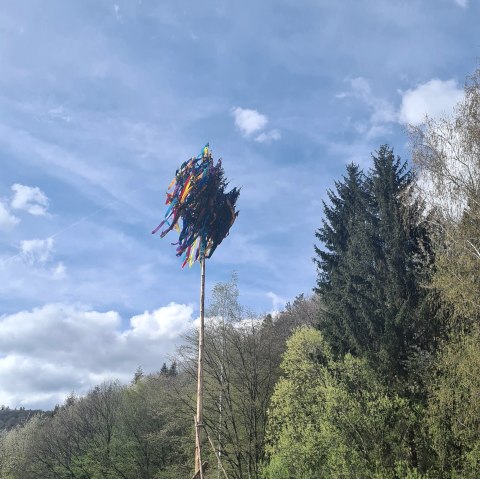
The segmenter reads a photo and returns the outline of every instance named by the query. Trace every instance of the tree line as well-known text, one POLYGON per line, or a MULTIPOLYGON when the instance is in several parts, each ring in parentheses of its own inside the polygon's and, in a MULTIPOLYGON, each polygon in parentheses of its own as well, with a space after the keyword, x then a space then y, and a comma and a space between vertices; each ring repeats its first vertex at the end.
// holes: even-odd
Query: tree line
MULTIPOLYGON (((352 163, 328 193, 323 209, 323 220, 316 232, 314 259, 318 274, 313 296, 299 296, 278 315, 257 316, 241 307, 236 279, 215 285, 207 314, 205 362, 205 453, 210 467, 205 477, 245 479, 474 479, 480 475, 480 170, 480 69, 466 81, 464 98, 450 118, 428 119, 422 126, 410 128, 413 166, 400 159, 390 145, 382 145, 373 154, 368 169, 352 163)), ((117 479, 191 478, 193 466, 196 362, 196 331, 190 332, 171 366, 164 364, 157 374, 144 375, 139 368, 129 386, 110 381, 94 388, 84 397, 71 396, 50 414, 37 414, 0 437, 0 477, 7 479, 117 479)))
MULTIPOLYGON (((139 367, 128 386, 114 381, 100 384, 83 397, 72 396, 49 413, 37 414, 27 422, 3 434, 0 439, 0 478, 5 479, 86 479, 109 478, 135 479, 184 478, 193 476, 194 433, 193 418, 195 413, 197 342, 196 331, 192 330, 186 337, 176 360, 169 365, 163 364, 158 373, 145 375, 139 367)), ((207 313, 205 369, 205 425, 208 436, 203 451, 210 466, 209 477, 260 478, 265 458, 266 423, 270 399, 280 375, 280 365, 287 339, 299 324, 313 324, 318 314, 318 302, 300 296, 280 315, 284 318, 280 321, 270 315, 259 317, 247 312, 239 304, 236 277, 227 282, 218 284, 213 288, 213 297, 207 313)))
POLYGON ((300 328, 289 338, 281 366, 283 373, 272 396, 267 427, 265 478, 278 479, 342 478, 423 479, 477 478, 480 474, 480 74, 478 69, 467 81, 464 98, 450 118, 428 119, 422 126, 409 128, 415 170, 410 170, 388 145, 383 145, 373 154, 371 167, 365 172, 356 164, 348 165, 344 177, 335 183, 324 206, 324 221, 315 234, 319 243, 314 251, 318 277, 316 289, 323 306, 314 328, 300 328))

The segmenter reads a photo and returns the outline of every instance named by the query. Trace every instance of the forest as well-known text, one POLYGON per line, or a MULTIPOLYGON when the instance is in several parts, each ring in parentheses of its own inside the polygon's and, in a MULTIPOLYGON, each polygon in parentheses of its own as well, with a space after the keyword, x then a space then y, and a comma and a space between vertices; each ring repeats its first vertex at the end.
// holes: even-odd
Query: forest
MULTIPOLYGON (((310 252, 319 275, 310 295, 301 294, 276 315, 256 315, 242 307, 236 277, 215 286, 207 310, 205 354, 205 435, 203 450, 209 464, 206 478, 264 479, 477 479, 480 473, 480 68, 465 83, 464 97, 450 117, 426 119, 421 126, 408 128, 412 162, 399 158, 391 145, 381 145, 373 152, 367 169, 352 163, 328 191, 310 252)), ((95 386, 85 397, 72 395, 52 412, 27 414, 14 428, 4 428, 0 441, 0 478, 7 479, 134 479, 189 478, 193 475, 197 332, 192 329, 170 364, 164 364, 156 374, 144 374, 140 367, 128 385, 113 381, 95 386)))

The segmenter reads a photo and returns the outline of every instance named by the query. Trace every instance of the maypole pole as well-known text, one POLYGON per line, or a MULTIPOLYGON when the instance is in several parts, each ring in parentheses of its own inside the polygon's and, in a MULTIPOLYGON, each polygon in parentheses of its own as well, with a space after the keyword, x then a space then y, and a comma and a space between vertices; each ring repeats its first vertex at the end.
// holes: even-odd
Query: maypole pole
POLYGON ((197 382, 197 406, 195 418, 195 478, 203 479, 204 464, 201 459, 203 418, 203 369, 205 344, 204 340, 205 268, 206 259, 210 258, 218 246, 227 235, 238 214, 234 207, 241 191, 236 187, 226 193, 227 182, 220 159, 215 166, 208 143, 198 156, 184 162, 176 172, 175 177, 168 188, 166 203, 168 207, 164 220, 151 233, 156 234, 164 225, 168 226, 161 233, 162 238, 174 228, 179 232, 176 254, 184 257, 182 268, 188 263, 190 268, 196 261, 200 261, 201 271, 200 296, 200 315, 197 382))
POLYGON ((200 479, 203 479, 203 472, 201 451, 203 419, 203 371, 204 345, 204 314, 205 292, 205 258, 204 255, 200 258, 201 271, 200 294, 200 320, 198 340, 198 360, 197 383, 197 394, 196 427, 195 467, 196 473, 200 472, 200 479))

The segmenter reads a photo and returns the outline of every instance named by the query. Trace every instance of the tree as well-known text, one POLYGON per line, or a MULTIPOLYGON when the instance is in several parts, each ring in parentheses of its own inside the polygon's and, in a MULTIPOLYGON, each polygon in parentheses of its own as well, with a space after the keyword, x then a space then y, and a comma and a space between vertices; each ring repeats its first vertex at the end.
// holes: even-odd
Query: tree
POLYGON ((428 424, 438 464, 437 478, 472 478, 477 476, 480 465, 479 420, 480 405, 478 398, 480 393, 478 352, 480 345, 480 133, 480 68, 466 81, 464 98, 455 108, 452 116, 439 119, 427 118, 423 125, 410 127, 413 157, 418 172, 420 192, 432 212, 429 219, 433 223, 435 259, 432 277, 431 290, 436 291, 440 300, 441 310, 448 322, 448 335, 443 341, 431 368, 429 377, 428 424))
POLYGON ((117 383, 104 383, 96 387, 86 396, 82 398, 71 396, 67 398, 64 405, 56 409, 52 417, 44 417, 35 432, 35 436, 31 447, 30 456, 37 471, 36 477, 63 479, 81 479, 99 477, 106 477, 118 479, 129 479, 128 470, 124 471, 123 451, 121 449, 122 443, 119 439, 118 429, 119 417, 119 406, 123 388, 117 383))
POLYGON ((47 479, 53 477, 42 467, 42 463, 38 459, 36 444, 37 444, 38 432, 45 418, 38 414, 31 417, 28 422, 17 426, 0 437, 0 476, 3 479, 34 479, 40 477, 47 479))
POLYGON ((476 329, 468 334, 461 334, 455 339, 446 344, 437 360, 436 374, 430 378, 430 398, 428 408, 428 423, 438 461, 438 478, 460 477, 466 479, 477 479, 480 466, 480 376, 478 372, 480 368, 480 332, 476 329))
POLYGON ((122 398, 121 411, 120 435, 123 446, 123 454, 126 464, 131 472, 129 478, 134 479, 158 479, 163 478, 174 479, 187 477, 190 472, 189 459, 193 453, 192 440, 192 424, 190 412, 178 398, 191 394, 193 386, 185 375, 158 374, 145 376, 133 386, 125 390, 122 398))
MULTIPOLYGON (((362 255, 371 258, 371 254, 363 248, 357 248, 357 243, 361 243, 361 235, 372 235, 366 228, 370 228, 372 221, 370 217, 370 200, 363 173, 356 164, 349 164, 347 168, 347 173, 343 180, 335 182, 336 192, 329 190, 327 193, 331 204, 324 203, 324 218, 321 226, 316 233, 316 238, 324 245, 325 249, 315 246, 315 262, 318 270, 317 289, 325 309, 319 326, 335 353, 341 355, 348 352, 359 353, 367 339, 361 339, 360 335, 368 330, 361 324, 357 314, 359 308, 353 308, 349 302, 356 290, 360 293, 370 290, 371 274, 353 275, 351 271, 353 265, 350 261, 353 252, 358 260, 357 265, 369 263, 362 260, 362 255)), ((362 245, 368 248, 372 243, 368 238, 362 245)))
POLYGON ((144 372, 142 367, 140 366, 138 366, 134 374, 134 376, 131 383, 132 385, 138 383, 144 376, 144 372))
POLYGON ((422 286, 424 266, 432 261, 428 232, 420 201, 415 198, 413 191, 414 178, 406 164, 396 157, 390 147, 383 145, 373 157, 373 167, 365 178, 356 165, 349 165, 343 182, 336 182, 337 193, 329 192, 330 205, 324 205, 325 220, 316 235, 328 251, 316 247, 318 274, 317 288, 326 310, 318 325, 338 357, 348 353, 367 358, 385 377, 393 379, 405 376, 406 363, 414 348, 429 348, 437 333, 426 306, 426 291, 422 286))
POLYGON ((422 477, 412 453, 409 437, 419 426, 420 411, 416 410, 408 400, 387 389, 366 361, 347 354, 342 360, 334 360, 329 346, 319 331, 312 328, 301 328, 290 338, 282 364, 284 375, 277 384, 271 402, 267 435, 267 448, 268 458, 263 475, 268 479, 314 479, 321 477, 325 479, 392 478, 422 477))
MULTIPOLYGON (((205 382, 204 421, 211 440, 215 443, 215 453, 210 449, 210 464, 218 464, 219 473, 222 466, 232 478, 259 478, 260 466, 264 456, 265 427, 268 404, 276 381, 278 377, 281 350, 278 346, 284 339, 276 337, 274 323, 244 312, 238 301, 238 292, 235 276, 230 283, 216 285, 214 289, 213 301, 208 310, 209 319, 206 323, 205 346, 205 382), (221 466, 218 460, 220 456, 221 466)), ((196 369, 195 335, 187 337, 188 345, 182 349, 183 366, 193 377, 196 369)))
POLYGON ((425 306, 428 292, 421 284, 425 277, 425 266, 432 262, 432 254, 428 229, 423 204, 414 194, 414 174, 399 157, 395 157, 392 149, 384 144, 373 158, 374 165, 369 176, 369 187, 372 193, 375 222, 375 245, 376 257, 372 259, 377 263, 375 278, 377 295, 376 308, 382 311, 379 318, 382 335, 378 353, 380 363, 385 363, 387 370, 402 375, 407 361, 414 348, 428 349, 435 340, 437 332, 432 315, 425 306))
MULTIPOLYGON (((82 479, 89 476, 81 458, 87 451, 89 431, 82 427, 77 414, 78 399, 72 395, 65 400, 64 405, 56 408, 52 416, 46 416, 37 422, 29 449, 29 455, 32 467, 37 473, 32 477, 42 477, 48 479, 58 479, 66 477, 70 479, 82 479)), ((25 477, 20 473, 19 479, 25 477)))
POLYGON ((452 322, 457 331, 469 327, 480 320, 480 109, 480 68, 466 82, 464 99, 457 105, 451 118, 446 117, 439 119, 427 118, 425 123, 418 127, 410 126, 410 133, 414 161, 420 176, 423 196, 435 213, 434 219, 439 232, 436 243, 437 256, 436 269, 433 279, 433 286, 439 290, 451 316, 452 322))
POLYGON ((71 396, 51 414, 37 415, 24 424, 10 431, 0 438, 0 477, 7 479, 178 479, 188 476, 190 469, 186 460, 193 454, 191 416, 178 400, 175 393, 179 391, 183 395, 190 393, 190 386, 185 375, 169 376, 158 374, 141 377, 127 388, 115 382, 104 383, 94 388, 83 398, 71 396))

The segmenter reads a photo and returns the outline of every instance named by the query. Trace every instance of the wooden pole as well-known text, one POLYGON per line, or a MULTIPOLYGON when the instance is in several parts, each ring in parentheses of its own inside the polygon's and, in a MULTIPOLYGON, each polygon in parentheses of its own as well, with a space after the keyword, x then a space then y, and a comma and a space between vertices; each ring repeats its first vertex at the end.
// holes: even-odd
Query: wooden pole
MULTIPOLYGON (((199 438, 200 433, 200 429, 198 426, 198 424, 196 416, 194 416, 194 420, 196 436, 196 444, 200 444, 200 436, 199 438)), ((203 473, 204 467, 202 466, 197 468, 194 478, 195 479, 198 477, 199 479, 203 479, 203 473)), ((198 450, 198 457, 196 454, 196 459, 198 459, 199 464, 202 464, 201 452, 201 448, 199 449, 198 450)))
POLYGON ((197 401, 196 424, 195 423, 196 431, 195 469, 196 474, 200 471, 201 476, 203 475, 201 469, 201 448, 202 438, 203 416, 203 371, 204 349, 204 314, 205 292, 205 258, 203 254, 200 259, 201 269, 200 305, 200 321, 199 332, 198 355, 197 391, 197 401))

